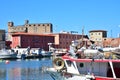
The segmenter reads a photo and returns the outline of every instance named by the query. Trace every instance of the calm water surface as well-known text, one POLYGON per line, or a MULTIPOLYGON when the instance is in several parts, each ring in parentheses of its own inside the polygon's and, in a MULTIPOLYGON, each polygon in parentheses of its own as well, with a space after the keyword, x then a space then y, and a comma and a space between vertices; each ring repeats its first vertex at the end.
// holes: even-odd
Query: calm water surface
POLYGON ((49 74, 45 73, 42 71, 42 67, 47 66, 47 67, 51 67, 52 65, 52 60, 47 58, 43 58, 45 59, 37 59, 21 60, 13 60, 9 62, 11 63, 7 64, 4 62, 0 62, 0 80, 53 80, 50 76, 49 74))

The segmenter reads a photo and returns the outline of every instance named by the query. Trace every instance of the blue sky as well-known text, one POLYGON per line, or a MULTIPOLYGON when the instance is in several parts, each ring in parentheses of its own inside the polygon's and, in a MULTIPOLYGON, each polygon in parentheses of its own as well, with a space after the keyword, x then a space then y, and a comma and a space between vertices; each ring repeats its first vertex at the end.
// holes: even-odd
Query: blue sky
POLYGON ((9 21, 13 21, 14 23, 14 25, 23 25, 25 20, 29 20, 30 23, 52 23, 53 25, 53 29, 54 33, 57 33, 63 30, 66 31, 76 31, 80 33, 78 34, 82 34, 82 29, 84 26, 84 33, 88 35, 89 31, 92 30, 106 30, 108 34, 108 37, 118 37, 118 33, 120 33, 120 0, 0 0, 0 29, 5 29, 7 32, 7 24, 9 21))

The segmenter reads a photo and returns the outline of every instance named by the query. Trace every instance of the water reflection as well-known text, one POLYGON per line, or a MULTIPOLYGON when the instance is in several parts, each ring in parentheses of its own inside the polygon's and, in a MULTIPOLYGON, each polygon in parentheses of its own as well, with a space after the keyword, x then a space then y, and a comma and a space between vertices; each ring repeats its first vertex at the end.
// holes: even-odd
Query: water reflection
POLYGON ((14 61, 10 61, 10 62, 9 64, 5 64, 5 62, 1 62, 0 65, 0 80, 52 80, 52 78, 48 75, 50 74, 43 73, 41 68, 44 66, 48 66, 48 67, 52 66, 51 62, 52 63, 51 59, 39 60, 34 59, 36 60, 24 60, 14 61))
POLYGON ((6 70, 2 69, 0 69, 0 80, 7 80, 5 79, 4 79, 6 74, 6 70))

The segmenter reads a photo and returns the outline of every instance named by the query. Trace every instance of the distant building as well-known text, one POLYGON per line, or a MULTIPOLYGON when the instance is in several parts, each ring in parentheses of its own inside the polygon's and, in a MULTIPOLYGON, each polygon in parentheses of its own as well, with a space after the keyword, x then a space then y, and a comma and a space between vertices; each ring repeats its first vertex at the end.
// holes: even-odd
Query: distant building
POLYGON ((90 40, 95 41, 95 44, 99 46, 103 46, 102 43, 103 38, 106 38, 107 36, 107 31, 103 30, 93 30, 89 31, 89 34, 90 40))
POLYGON ((5 47, 5 30, 0 30, 0 49, 6 48, 5 47))
POLYGON ((54 39, 55 43, 54 41, 55 47, 55 48, 68 49, 70 45, 73 40, 77 40, 82 38, 82 35, 78 34, 64 33, 57 33, 52 35, 56 36, 55 37, 55 41, 54 39))
POLYGON ((53 43, 52 47, 62 49, 68 49, 71 43, 71 41, 80 39, 81 37, 82 39, 82 35, 77 34, 65 33, 58 33, 52 34, 54 33, 46 34, 37 34, 23 33, 16 33, 12 34, 12 43, 11 47, 14 48, 18 46, 22 47, 23 48, 30 46, 32 48, 42 48, 46 50, 48 50, 48 43, 53 43))
POLYGON ((50 35, 46 34, 48 35, 44 34, 37 34, 23 33, 15 33, 13 34, 12 35, 12 43, 11 47, 13 48, 18 47, 27 48, 29 46, 32 48, 41 48, 45 50, 49 50, 48 43, 54 43, 54 36, 50 35))
POLYGON ((14 23, 12 22, 8 22, 8 40, 10 40, 11 42, 12 38, 11 40, 11 35, 17 32, 31 33, 34 34, 49 33, 52 33, 53 31, 52 24, 50 23, 36 23, 38 24, 34 23, 32 24, 28 22, 30 21, 26 20, 24 25, 22 25, 14 26, 14 23))
POLYGON ((103 47, 118 47, 120 44, 120 38, 103 38, 103 47))

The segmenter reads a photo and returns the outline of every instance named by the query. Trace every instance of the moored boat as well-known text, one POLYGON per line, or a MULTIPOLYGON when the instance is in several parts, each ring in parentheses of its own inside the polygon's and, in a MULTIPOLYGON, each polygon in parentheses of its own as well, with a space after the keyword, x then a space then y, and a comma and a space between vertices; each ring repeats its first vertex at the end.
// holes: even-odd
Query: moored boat
POLYGON ((75 50, 74 52, 75 46, 73 46, 71 51, 65 55, 61 57, 57 57, 54 59, 53 60, 53 66, 52 68, 48 68, 47 67, 46 72, 49 73, 54 80, 120 80, 120 59, 118 59, 116 54, 111 52, 112 51, 104 52, 106 51, 102 51, 98 49, 92 50, 94 49, 84 49, 82 52, 82 49, 81 49, 77 51, 75 50), (78 54, 80 55, 75 55, 78 54), (77 53, 78 52, 80 53, 77 53))
POLYGON ((54 78, 56 79, 54 80, 120 80, 120 73, 119 75, 120 69, 120 60, 103 59, 78 59, 68 56, 63 56, 62 58, 58 58, 54 59, 53 63, 54 67, 55 68, 48 68, 47 70, 50 75, 54 78))
POLYGON ((17 54, 12 50, 9 50, 4 49, 0 50, 0 59, 12 59, 17 58, 17 54))
POLYGON ((27 47, 29 48, 17 48, 13 49, 16 53, 17 54, 17 58, 24 59, 37 58, 49 57, 53 56, 52 55, 51 56, 52 52, 43 50, 44 49, 38 48, 33 48, 27 47))

